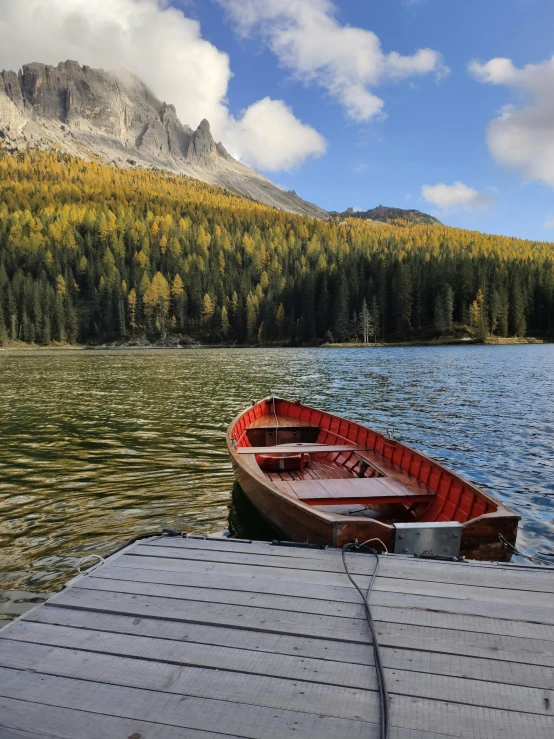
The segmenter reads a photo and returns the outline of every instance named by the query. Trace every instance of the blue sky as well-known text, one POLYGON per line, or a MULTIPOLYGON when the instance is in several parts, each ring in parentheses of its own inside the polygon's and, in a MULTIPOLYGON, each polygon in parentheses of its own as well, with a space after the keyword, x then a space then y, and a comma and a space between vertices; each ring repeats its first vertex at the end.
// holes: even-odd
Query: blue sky
POLYGON ((215 137, 234 155, 268 175, 274 182, 328 209, 371 208, 379 204, 420 209, 436 215, 446 224, 539 240, 554 240, 554 1, 550 0, 24 0, 0 0, 0 69, 16 69, 33 60, 55 65, 66 58, 106 69, 128 68, 140 77, 160 99, 175 105, 182 121, 193 126, 208 117, 215 137))
POLYGON ((362 1, 344 0, 335 4, 337 22, 373 31, 379 37, 384 52, 397 51, 408 56, 425 47, 441 52, 451 74, 437 81, 433 74, 397 82, 386 82, 373 89, 384 102, 385 118, 356 123, 347 116, 344 108, 317 84, 295 79, 260 38, 240 38, 219 4, 208 1, 184 5, 186 12, 200 20, 203 37, 229 54, 232 74, 228 92, 229 108, 234 115, 264 96, 285 100, 300 120, 311 125, 328 140, 325 155, 309 159, 289 172, 266 172, 275 181, 328 209, 369 208, 380 203, 393 206, 418 208, 435 214, 447 224, 528 238, 553 240, 554 231, 544 225, 554 213, 554 194, 550 186, 496 161, 488 149, 486 130, 503 105, 518 103, 520 96, 510 88, 480 83, 468 72, 468 64, 475 59, 486 62, 496 57, 509 57, 517 67, 544 62, 554 54, 554 3, 546 0, 426 0, 409 4, 402 0, 362 1), (421 197, 423 185, 450 184, 459 181, 491 199, 475 209, 460 206, 442 210, 421 197))

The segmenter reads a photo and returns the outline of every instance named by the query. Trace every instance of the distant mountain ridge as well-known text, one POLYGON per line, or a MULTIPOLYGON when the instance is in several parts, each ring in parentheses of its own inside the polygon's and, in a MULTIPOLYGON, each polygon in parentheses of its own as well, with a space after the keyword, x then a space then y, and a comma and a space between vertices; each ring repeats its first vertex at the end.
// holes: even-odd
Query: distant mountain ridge
POLYGON ((32 147, 56 150, 86 158, 98 157, 108 163, 127 168, 142 167, 166 169, 226 188, 232 192, 290 212, 316 217, 327 217, 326 211, 298 197, 294 191, 284 191, 264 176, 230 156, 221 142, 215 143, 208 120, 203 120, 196 130, 180 122, 173 105, 160 102, 142 81, 130 74, 123 78, 103 70, 81 65, 74 61, 65 61, 55 67, 40 63, 26 64, 19 72, 7 71, 0 72, 0 138, 7 149, 22 150, 32 147))
POLYGON ((333 213, 330 215, 337 215, 344 218, 351 217, 388 223, 400 220, 416 224, 436 224, 443 225, 440 221, 432 216, 415 209, 404 209, 388 207, 380 205, 375 208, 365 211, 356 211, 352 208, 349 208, 345 211, 341 213, 333 213))

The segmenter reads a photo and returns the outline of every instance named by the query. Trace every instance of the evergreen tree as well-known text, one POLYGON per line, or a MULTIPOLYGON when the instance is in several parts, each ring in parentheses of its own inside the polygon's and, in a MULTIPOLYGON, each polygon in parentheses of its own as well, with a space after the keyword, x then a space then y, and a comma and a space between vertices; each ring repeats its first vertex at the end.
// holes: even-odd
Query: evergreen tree
POLYGON ((8 336, 5 322, 3 304, 2 306, 1 294, 0 297, 0 347, 6 346, 8 340, 8 336))
POLYGON ((366 299, 364 298, 359 316, 359 328, 362 338, 363 343, 369 343, 370 339, 375 333, 375 328, 373 324, 372 315, 368 307, 366 299))
POLYGON ((220 325, 221 334, 224 339, 228 337, 230 331, 230 327, 227 308, 224 305, 221 310, 221 327, 220 325))
POLYGON ((436 330, 444 334, 452 331, 453 325, 454 299, 454 294, 452 289, 448 283, 445 283, 435 298, 434 313, 434 325, 436 330))
POLYGON ((336 300, 336 315, 334 323, 333 332, 335 339, 340 342, 344 342, 347 338, 350 324, 349 318, 349 295, 348 286, 344 272, 342 272, 339 279, 337 299, 336 300))

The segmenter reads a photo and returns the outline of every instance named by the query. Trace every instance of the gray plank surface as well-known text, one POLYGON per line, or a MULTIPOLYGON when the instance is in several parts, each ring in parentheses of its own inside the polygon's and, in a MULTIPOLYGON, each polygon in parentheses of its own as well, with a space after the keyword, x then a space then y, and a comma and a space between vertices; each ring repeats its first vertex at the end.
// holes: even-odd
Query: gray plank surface
MULTIPOLYGON (((138 739, 285 738, 351 739, 377 737, 379 712, 370 638, 359 596, 345 575, 340 551, 281 546, 268 543, 210 539, 155 537, 130 546, 18 621, 0 631, 0 739, 138 739)), ((391 739, 502 739, 554 737, 554 569, 480 563, 448 563, 383 556, 371 601, 391 698, 391 739)), ((360 585, 366 585, 376 563, 372 555, 348 554, 348 562, 360 585)))
MULTIPOLYGON (((487 570, 486 578, 487 586, 502 587, 527 591, 554 592, 554 583, 549 571, 541 567, 532 567, 523 565, 470 561, 452 563, 450 562, 408 558, 400 555, 381 558, 380 566, 384 575, 405 579, 409 571, 411 579, 419 579, 458 584, 471 584, 482 585, 482 570, 487 570), (522 570, 525 572, 525 578, 521 577, 522 570)), ((160 538, 144 542, 143 546, 162 547, 166 548, 173 547, 187 550, 228 551, 240 553, 256 553, 284 558, 298 558, 298 548, 266 542, 246 542, 225 538, 200 539, 194 538, 160 538)), ((302 550, 302 558, 305 562, 311 559, 342 565, 342 558, 340 550, 328 548, 324 549, 317 549, 302 550)), ((351 561, 357 556, 362 558, 368 555, 349 552, 347 556, 351 561)))
MULTIPOLYGON (((57 607, 52 603, 29 614, 28 621, 99 630, 115 633, 131 634, 199 643, 253 649, 258 651, 311 657, 355 664, 368 664, 368 652, 355 643, 283 634, 276 634, 230 627, 147 618, 135 618, 125 615, 57 607)), ((554 643, 541 640, 427 626, 408 625, 389 621, 375 621, 379 641, 382 647, 413 648, 415 643, 421 650, 456 655, 464 655, 470 658, 485 656, 489 659, 550 667, 554 662, 554 643)))

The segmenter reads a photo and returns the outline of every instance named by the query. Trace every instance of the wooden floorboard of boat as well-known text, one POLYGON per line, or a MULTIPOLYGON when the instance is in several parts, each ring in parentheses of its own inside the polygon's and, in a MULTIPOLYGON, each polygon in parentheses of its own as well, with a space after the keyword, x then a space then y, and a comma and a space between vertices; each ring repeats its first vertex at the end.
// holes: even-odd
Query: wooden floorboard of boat
MULTIPOLYGON (((226 540, 162 538, 133 544, 0 633, 0 739, 131 737, 170 739, 258 739, 338 739, 377 738, 379 717, 376 682, 367 624, 357 595, 344 574, 341 552, 226 540)), ((512 739, 530 736, 551 739, 554 731, 554 569, 418 561, 394 555, 383 558, 371 602, 391 696, 391 739, 512 739)), ((348 560, 360 584, 366 584, 375 564, 371 555, 351 555, 348 560)))

